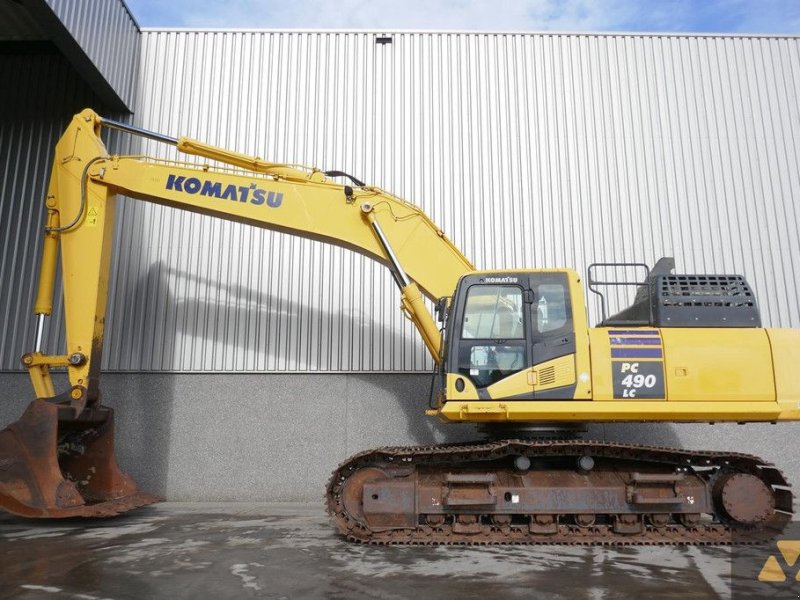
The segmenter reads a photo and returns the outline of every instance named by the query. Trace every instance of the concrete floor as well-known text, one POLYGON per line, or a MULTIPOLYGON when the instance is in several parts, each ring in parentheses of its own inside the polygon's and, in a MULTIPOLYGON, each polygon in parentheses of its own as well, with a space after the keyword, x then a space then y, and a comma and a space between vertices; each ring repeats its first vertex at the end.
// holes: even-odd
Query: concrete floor
POLYGON ((415 598, 467 599, 508 598, 576 599, 707 598, 730 598, 730 548, 668 547, 664 548, 502 547, 367 547, 346 543, 333 532, 321 507, 313 505, 163 503, 112 520, 55 522, 29 521, 0 515, 0 597, 18 599, 40 598, 88 600, 138 598, 415 598))

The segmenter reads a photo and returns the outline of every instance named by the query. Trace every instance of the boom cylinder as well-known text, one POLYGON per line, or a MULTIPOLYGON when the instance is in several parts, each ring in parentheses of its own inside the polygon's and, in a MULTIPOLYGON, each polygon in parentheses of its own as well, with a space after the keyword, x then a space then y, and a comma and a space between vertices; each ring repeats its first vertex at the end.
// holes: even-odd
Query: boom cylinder
POLYGON ((430 312, 425 305, 422 293, 416 283, 409 278, 376 218, 373 211, 373 206, 365 203, 361 208, 372 228, 391 265, 391 272, 401 292, 402 309, 416 326, 434 360, 438 364, 441 360, 441 336, 430 312))
POLYGON ((364 205, 361 210, 365 212, 378 240, 391 264, 391 270, 397 284, 401 291, 410 284, 410 280, 389 243, 382 229, 375 219, 371 205, 364 205), (364 209, 367 207, 368 211, 364 209))
POLYGON ((425 305, 422 294, 416 283, 412 282, 402 290, 402 294, 401 299, 404 312, 409 316, 416 326, 421 335, 426 346, 437 364, 441 362, 441 335, 430 313, 425 305))

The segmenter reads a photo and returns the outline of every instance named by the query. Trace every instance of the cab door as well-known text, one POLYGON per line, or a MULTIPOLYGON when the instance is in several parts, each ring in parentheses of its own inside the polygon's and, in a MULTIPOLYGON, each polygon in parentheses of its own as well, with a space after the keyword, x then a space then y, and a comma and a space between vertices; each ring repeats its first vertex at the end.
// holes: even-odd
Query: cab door
POLYGON ((576 339, 569 282, 566 272, 519 272, 491 274, 470 274, 462 278, 454 296, 453 309, 448 315, 446 339, 446 380, 447 398, 457 400, 488 399, 505 400, 572 399, 576 389, 576 339))
POLYGON ((569 283, 566 273, 535 273, 530 276, 530 286, 533 296, 533 302, 531 306, 531 348, 532 366, 530 376, 534 400, 562 399, 570 399, 574 397, 577 382, 575 357, 576 349, 576 339, 569 283))
POLYGON ((529 365, 529 351, 526 333, 527 320, 525 315, 524 288, 516 284, 479 284, 468 287, 467 292, 459 352, 459 370, 469 376, 477 388, 486 388, 511 375, 521 371, 529 365))

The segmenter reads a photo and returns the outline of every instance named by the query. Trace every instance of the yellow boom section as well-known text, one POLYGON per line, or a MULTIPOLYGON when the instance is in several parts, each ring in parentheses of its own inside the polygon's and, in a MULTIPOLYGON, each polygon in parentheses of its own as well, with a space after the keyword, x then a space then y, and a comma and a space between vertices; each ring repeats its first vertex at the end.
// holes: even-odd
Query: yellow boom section
POLYGON ((104 121, 89 109, 76 115, 58 143, 47 198, 48 218, 36 310, 39 315, 50 314, 57 249, 61 245, 67 339, 67 356, 45 356, 38 351, 41 324, 37 329, 37 349, 24 357, 39 398, 55 395, 48 368, 66 365, 72 387, 70 393, 77 413, 95 396, 102 344, 114 220, 114 201, 117 194, 317 240, 354 250, 389 267, 401 289, 401 307, 418 328, 435 361, 440 361, 440 341, 437 328, 422 299, 422 294, 433 300, 452 294, 461 275, 473 270, 473 266, 420 209, 375 187, 342 185, 328 181, 319 170, 276 164, 183 138, 172 142, 184 151, 252 171, 246 174, 230 169, 145 158, 109 156, 98 134, 104 121))

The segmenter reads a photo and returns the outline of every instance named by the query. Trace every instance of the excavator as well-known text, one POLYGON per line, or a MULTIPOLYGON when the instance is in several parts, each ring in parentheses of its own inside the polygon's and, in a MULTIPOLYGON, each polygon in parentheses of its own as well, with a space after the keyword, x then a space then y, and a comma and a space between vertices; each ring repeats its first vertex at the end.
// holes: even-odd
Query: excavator
POLYGON ((732 452, 699 451, 586 440, 579 435, 586 422, 775 422, 800 420, 800 330, 763 328, 753 291, 741 275, 675 275, 673 261, 665 258, 632 282, 609 279, 606 262, 589 267, 587 288, 601 297, 602 321, 590 328, 581 277, 572 269, 478 270, 419 208, 348 174, 266 161, 183 137, 175 138, 104 118, 88 108, 73 118, 58 142, 45 201, 47 212, 40 269, 33 350, 22 357, 36 396, 19 419, 0 432, 0 509, 30 518, 109 517, 160 500, 140 490, 115 461, 113 411, 101 402, 100 371, 117 194, 333 244, 365 255, 387 267, 398 287, 401 309, 418 331, 437 368, 427 415, 447 422, 477 425, 484 438, 477 442, 416 447, 387 447, 361 452, 338 465, 327 485, 326 508, 336 529, 349 541, 373 544, 708 544, 757 543, 777 536, 793 518, 793 495, 780 469, 758 457, 732 452), (165 143, 208 162, 201 164, 141 156, 109 155, 101 138, 102 129, 114 129, 165 143), (42 347, 45 320, 51 311, 60 252, 67 345, 64 354, 47 354, 42 347), (606 286, 634 285, 634 303, 614 315, 606 315, 606 286), (69 386, 57 392, 51 370, 65 370, 69 386))

